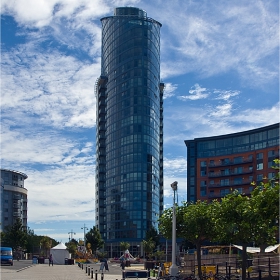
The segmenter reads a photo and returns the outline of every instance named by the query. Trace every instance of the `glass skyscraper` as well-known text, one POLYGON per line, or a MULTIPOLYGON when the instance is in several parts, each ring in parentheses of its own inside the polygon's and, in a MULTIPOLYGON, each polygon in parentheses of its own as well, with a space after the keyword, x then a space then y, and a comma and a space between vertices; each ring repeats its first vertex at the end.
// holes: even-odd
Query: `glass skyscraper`
POLYGON ((134 245, 140 243, 145 237, 146 231, 152 227, 157 229, 159 216, 163 209, 163 93, 164 85, 160 80, 160 32, 161 24, 157 21, 148 17, 145 11, 134 7, 120 7, 114 9, 114 15, 102 18, 102 34, 101 75, 96 84, 97 118, 96 127, 96 225, 107 245, 115 246, 124 241, 134 245))

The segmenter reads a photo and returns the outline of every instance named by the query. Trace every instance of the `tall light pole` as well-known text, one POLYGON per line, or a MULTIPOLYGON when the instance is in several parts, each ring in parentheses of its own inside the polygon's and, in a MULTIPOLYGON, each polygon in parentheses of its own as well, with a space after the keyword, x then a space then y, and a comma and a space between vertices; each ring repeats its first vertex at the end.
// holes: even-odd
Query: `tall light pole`
POLYGON ((86 250, 86 246, 85 235, 85 230, 89 230, 88 229, 85 225, 84 223, 84 227, 80 228, 83 229, 84 229, 84 250, 86 250))
POLYGON ((176 210, 175 197, 175 193, 177 190, 177 186, 178 182, 176 181, 171 184, 171 188, 172 188, 174 192, 173 207, 173 211, 172 230, 172 264, 169 269, 169 272, 171 276, 177 276, 179 269, 178 271, 178 267, 176 264, 176 210))
POLYGON ((70 233, 71 235, 71 241, 73 238, 73 233, 75 235, 77 233, 73 232, 72 228, 71 231, 72 232, 68 232, 69 236, 69 242, 70 240, 70 233))

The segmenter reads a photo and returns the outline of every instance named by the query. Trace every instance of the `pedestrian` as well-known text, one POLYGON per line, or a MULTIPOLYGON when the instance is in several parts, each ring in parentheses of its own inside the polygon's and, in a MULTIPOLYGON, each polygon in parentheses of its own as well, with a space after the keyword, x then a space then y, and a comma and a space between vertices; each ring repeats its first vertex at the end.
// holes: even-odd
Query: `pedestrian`
POLYGON ((49 266, 52 264, 53 267, 53 258, 52 254, 50 254, 49 259, 49 266))
POLYGON ((106 258, 104 258, 103 263, 104 261, 105 272, 107 270, 109 273, 108 263, 106 258))
POLYGON ((121 260, 121 264, 120 265, 123 271, 125 268, 125 264, 124 260, 121 260))

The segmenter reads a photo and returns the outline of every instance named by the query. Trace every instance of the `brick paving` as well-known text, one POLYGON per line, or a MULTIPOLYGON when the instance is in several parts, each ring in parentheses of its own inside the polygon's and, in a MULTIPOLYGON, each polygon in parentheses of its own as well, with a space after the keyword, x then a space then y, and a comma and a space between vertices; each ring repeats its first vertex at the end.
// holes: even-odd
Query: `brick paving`
MULTIPOLYGON (((89 276, 85 267, 89 267, 84 265, 83 269, 78 266, 77 264, 73 265, 58 265, 50 266, 47 264, 32 264, 20 270, 13 270, 8 268, 4 266, 1 267, 1 280, 88 280, 92 279, 91 276, 91 269, 89 276)), ((103 280, 122 280, 122 273, 121 269, 118 264, 109 264, 109 272, 104 270, 103 276, 103 280)), ((97 280, 102 280, 102 275, 100 269, 100 264, 91 264, 90 266, 94 271, 93 275, 93 279, 95 280, 95 273, 97 269, 97 280)), ((126 269, 133 270, 143 270, 143 267, 132 267, 126 269)))

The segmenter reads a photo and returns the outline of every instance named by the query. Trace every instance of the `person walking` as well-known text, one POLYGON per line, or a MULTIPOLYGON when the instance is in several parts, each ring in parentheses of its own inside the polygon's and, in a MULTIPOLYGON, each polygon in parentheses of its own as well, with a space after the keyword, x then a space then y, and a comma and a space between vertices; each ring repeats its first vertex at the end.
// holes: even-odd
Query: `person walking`
POLYGON ((49 266, 52 264, 53 267, 53 258, 52 254, 50 254, 49 259, 49 266))

